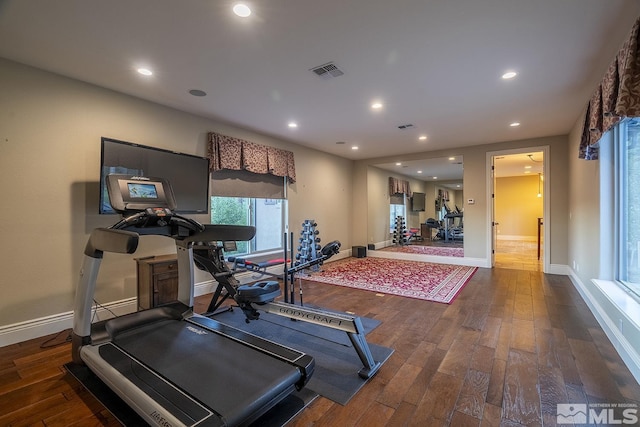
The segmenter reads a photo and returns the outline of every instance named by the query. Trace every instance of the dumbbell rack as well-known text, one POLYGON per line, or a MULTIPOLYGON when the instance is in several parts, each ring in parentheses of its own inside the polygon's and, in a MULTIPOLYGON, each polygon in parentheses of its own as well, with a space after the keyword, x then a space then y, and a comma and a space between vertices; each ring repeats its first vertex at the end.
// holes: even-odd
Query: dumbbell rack
POLYGON ((395 220, 395 225, 393 235, 393 243, 397 245, 403 246, 408 243, 406 236, 406 228, 405 221, 403 216, 397 216, 395 220))
MULTIPOLYGON (((318 224, 314 221, 316 220, 308 219, 303 222, 299 240, 298 251, 295 264, 295 266, 309 262, 318 258, 320 253, 321 248, 320 244, 321 240, 318 236, 319 232, 316 228, 318 224)), ((311 271, 318 271, 320 267, 318 264, 311 267, 311 271)))

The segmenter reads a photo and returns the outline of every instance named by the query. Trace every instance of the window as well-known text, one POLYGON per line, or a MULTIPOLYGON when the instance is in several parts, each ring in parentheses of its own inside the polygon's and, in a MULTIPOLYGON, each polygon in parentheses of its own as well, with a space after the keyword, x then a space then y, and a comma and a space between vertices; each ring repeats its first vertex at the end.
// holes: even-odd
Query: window
POLYGON ((237 242, 237 250, 232 252, 225 252, 226 255, 241 255, 271 251, 282 250, 285 227, 286 211, 286 200, 280 199, 275 199, 240 197, 228 197, 212 196, 211 201, 211 224, 247 225, 256 226, 256 235, 250 242, 237 242))
POLYGON ((395 194, 390 197, 390 233, 393 233, 396 223, 396 218, 399 216, 405 217, 406 212, 405 205, 405 194, 395 194))
POLYGON ((617 279, 640 297, 640 119, 622 121, 618 126, 615 141, 615 178, 618 209, 618 229, 616 243, 618 256, 617 279))

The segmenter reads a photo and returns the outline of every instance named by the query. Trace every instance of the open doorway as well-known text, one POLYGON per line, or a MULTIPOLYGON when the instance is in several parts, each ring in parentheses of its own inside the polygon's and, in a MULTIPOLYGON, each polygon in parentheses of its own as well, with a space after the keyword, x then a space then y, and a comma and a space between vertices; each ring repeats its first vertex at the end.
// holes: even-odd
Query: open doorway
POLYGON ((493 155, 492 159, 493 167, 493 266, 499 268, 508 268, 533 271, 544 271, 545 247, 544 235, 545 185, 544 151, 535 149, 531 151, 493 155))

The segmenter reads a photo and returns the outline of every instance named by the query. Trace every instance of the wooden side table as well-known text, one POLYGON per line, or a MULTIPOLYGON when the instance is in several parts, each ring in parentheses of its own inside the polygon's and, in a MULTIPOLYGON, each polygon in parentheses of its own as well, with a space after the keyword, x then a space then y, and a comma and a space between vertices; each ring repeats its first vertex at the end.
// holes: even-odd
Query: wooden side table
POLYGON ((163 255, 141 258, 136 258, 137 266, 137 282, 138 310, 143 310, 163 305, 177 300, 178 296, 178 265, 177 258, 175 254, 163 255))

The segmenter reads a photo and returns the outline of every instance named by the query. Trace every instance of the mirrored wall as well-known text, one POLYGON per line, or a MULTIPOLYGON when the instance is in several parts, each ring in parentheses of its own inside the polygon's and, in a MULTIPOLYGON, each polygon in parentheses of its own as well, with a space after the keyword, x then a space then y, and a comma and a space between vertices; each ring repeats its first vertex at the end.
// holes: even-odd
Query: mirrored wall
POLYGON ((422 255, 426 258, 434 256, 464 257, 464 199, 463 160, 462 156, 456 156, 376 164, 369 167, 368 174, 368 225, 369 243, 375 245, 375 249, 392 257, 396 254, 409 254, 413 257, 422 255), (390 194, 389 177, 409 181, 411 194, 390 194), (404 229, 397 231, 398 225, 394 219, 398 216, 404 217, 404 229), (405 239, 398 238, 401 231, 405 239))

